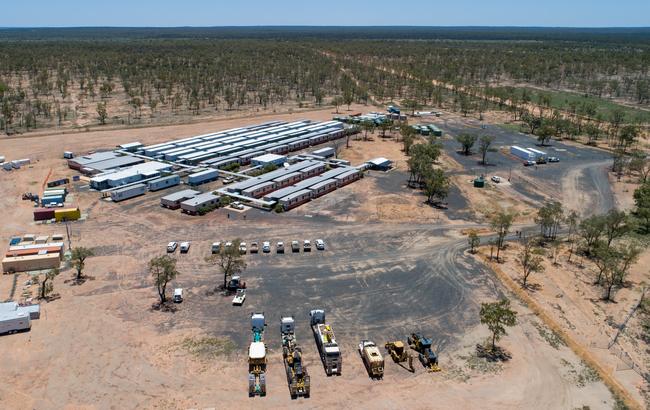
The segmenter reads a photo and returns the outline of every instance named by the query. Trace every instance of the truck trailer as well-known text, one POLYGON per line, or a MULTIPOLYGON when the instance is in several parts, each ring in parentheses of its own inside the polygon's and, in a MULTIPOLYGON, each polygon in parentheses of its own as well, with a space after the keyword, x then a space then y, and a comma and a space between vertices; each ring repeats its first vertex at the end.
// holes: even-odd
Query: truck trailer
POLYGON ((310 322, 316 343, 327 375, 341 375, 342 365, 342 356, 333 331, 331 327, 326 321, 325 311, 321 309, 310 310, 310 322))
POLYGON ((266 326, 264 313, 251 313, 252 339, 249 348, 249 371, 248 375, 249 397, 253 397, 257 395, 264 397, 266 394, 266 368, 267 364, 266 353, 266 346, 263 340, 263 334, 266 326))
POLYGON ((295 399, 299 396, 309 398, 310 394, 310 377, 302 359, 302 349, 298 347, 295 335, 295 321, 293 317, 289 316, 281 317, 281 332, 283 351, 283 358, 287 380, 291 398, 295 399))
POLYGON ((511 155, 513 155, 520 159, 524 160, 525 161, 535 161, 536 157, 534 153, 527 149, 519 147, 520 146, 511 146, 510 151, 511 155))

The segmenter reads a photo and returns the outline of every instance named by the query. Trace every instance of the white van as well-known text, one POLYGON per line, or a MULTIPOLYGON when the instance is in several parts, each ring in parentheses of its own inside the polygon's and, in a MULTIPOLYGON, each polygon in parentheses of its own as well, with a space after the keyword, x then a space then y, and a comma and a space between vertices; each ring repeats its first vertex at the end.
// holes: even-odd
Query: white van
POLYGON ((173 302, 176 303, 181 303, 183 300, 183 289, 181 288, 176 288, 174 289, 173 302))

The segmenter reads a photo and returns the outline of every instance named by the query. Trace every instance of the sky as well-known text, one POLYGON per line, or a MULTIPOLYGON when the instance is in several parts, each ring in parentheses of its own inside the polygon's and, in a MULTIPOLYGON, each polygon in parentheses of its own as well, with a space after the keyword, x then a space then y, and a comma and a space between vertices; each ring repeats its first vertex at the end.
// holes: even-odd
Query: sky
POLYGON ((441 26, 542 26, 565 27, 650 27, 650 0, 443 0, 390 0, 175 0, 1 0, 0 15, 0 27, 120 26, 125 27, 230 26, 281 25, 319 25, 352 26, 383 25, 441 26))

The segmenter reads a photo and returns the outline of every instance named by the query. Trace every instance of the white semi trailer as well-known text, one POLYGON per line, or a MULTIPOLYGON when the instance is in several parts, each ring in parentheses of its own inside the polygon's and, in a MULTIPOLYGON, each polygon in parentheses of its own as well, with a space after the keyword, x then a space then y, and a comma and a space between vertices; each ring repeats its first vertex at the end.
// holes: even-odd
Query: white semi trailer
POLYGON ((342 356, 333 331, 330 325, 326 322, 325 311, 321 309, 310 310, 310 322, 316 343, 327 375, 341 375, 342 365, 342 356))
POLYGON ((517 146, 511 146, 510 153, 515 156, 525 161, 535 161, 536 157, 534 153, 527 149, 517 146))
POLYGON ((17 332, 29 330, 31 326, 30 312, 22 311, 15 310, 13 311, 0 311, 0 334, 4 334, 17 332))

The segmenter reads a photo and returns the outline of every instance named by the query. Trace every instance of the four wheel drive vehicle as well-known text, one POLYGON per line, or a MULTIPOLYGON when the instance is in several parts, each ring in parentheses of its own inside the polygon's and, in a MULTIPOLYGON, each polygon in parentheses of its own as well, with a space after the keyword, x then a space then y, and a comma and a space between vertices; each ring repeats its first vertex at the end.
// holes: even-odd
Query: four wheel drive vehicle
POLYGON ((176 303, 181 303, 183 300, 183 289, 181 288, 175 288, 174 291, 173 298, 173 302, 176 303))
POLYGON ((501 178, 498 176, 495 175, 491 177, 491 180, 496 183, 500 183, 501 182, 501 178))
POLYGON ((234 292, 240 289, 246 289, 246 283, 242 281, 240 276, 233 276, 230 280, 227 285, 227 290, 231 292, 234 292))
POLYGON ((325 244, 323 240, 321 239, 317 239, 315 242, 316 249, 319 250, 324 250, 325 248, 325 244))
POLYGON ((228 241, 229 242, 226 242, 224 246, 226 250, 232 247, 233 246, 232 242, 228 241))
POLYGON ((167 246, 167 252, 170 253, 174 253, 176 250, 178 246, 178 243, 173 241, 174 242, 169 242, 167 246))
POLYGON ((229 184, 235 181, 235 177, 230 176, 223 179, 223 183, 224 185, 229 184))
POLYGON ((214 242, 211 247, 211 253, 214 254, 219 253, 221 248, 221 242, 214 242))
POLYGON ((271 249, 270 246, 270 242, 266 241, 264 243, 263 241, 262 251, 265 253, 269 253, 271 249))
POLYGON ((304 240, 303 247, 304 252, 310 252, 311 250, 311 244, 310 240, 304 240))
POLYGON ((232 301, 232 304, 236 306, 242 306, 246 298, 246 290, 244 289, 237 289, 236 294, 232 301))
POLYGON ((560 159, 557 157, 548 157, 548 161, 549 163, 553 163, 560 162, 560 159))
POLYGON ((299 242, 294 240, 294 241, 291 242, 291 246, 292 252, 296 253, 300 251, 300 246, 299 242))
POLYGON ((242 202, 236 201, 235 201, 231 203, 230 207, 237 210, 241 210, 245 209, 243 204, 240 203, 242 202))
POLYGON ((276 246, 276 249, 277 253, 284 253, 284 243, 281 241, 279 241, 276 246))
POLYGON ((246 254, 247 250, 246 242, 241 242, 239 247, 239 251, 242 255, 246 254))
POLYGON ((536 165, 536 162, 531 160, 528 160, 524 162, 524 166, 532 166, 536 165))
POLYGON ((250 247, 250 252, 251 254, 256 253, 258 253, 258 242, 254 241, 252 241, 250 247))
POLYGON ((182 242, 180 245, 180 252, 182 253, 186 253, 189 251, 190 247, 190 242, 189 242, 185 241, 187 242, 182 242))

